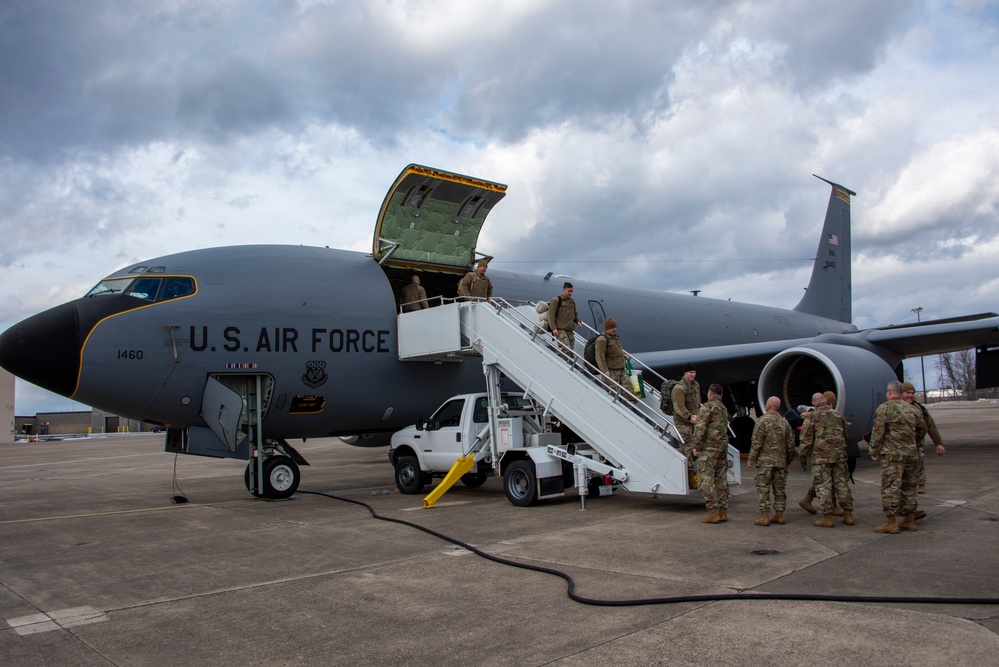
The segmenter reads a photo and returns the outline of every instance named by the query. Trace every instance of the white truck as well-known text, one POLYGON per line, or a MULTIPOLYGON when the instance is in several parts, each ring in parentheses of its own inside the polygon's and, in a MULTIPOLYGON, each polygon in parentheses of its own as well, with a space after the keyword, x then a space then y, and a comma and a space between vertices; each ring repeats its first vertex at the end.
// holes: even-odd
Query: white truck
POLYGON ((585 495, 590 488, 608 493, 607 476, 614 477, 615 469, 605 463, 597 452, 562 444, 562 436, 531 400, 519 394, 502 393, 493 436, 489 415, 489 400, 486 393, 460 394, 448 400, 427 419, 392 434, 389 458, 394 467, 396 484, 402 493, 418 495, 433 478, 444 478, 424 504, 429 507, 459 478, 467 487, 480 487, 490 475, 497 473, 503 477, 506 496, 514 506, 529 506, 537 500, 565 495, 565 488, 582 481, 585 495), (581 466, 574 466, 582 457, 587 461, 581 466))

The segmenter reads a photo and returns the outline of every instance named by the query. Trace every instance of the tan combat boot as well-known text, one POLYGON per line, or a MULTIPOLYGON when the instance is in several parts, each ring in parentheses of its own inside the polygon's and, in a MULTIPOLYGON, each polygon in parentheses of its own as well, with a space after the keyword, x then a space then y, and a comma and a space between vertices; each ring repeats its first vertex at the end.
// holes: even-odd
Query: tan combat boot
POLYGON ((804 498, 799 502, 799 506, 811 514, 816 514, 816 509, 812 506, 811 502, 815 497, 814 493, 810 489, 804 498))
POLYGON ((813 524, 818 527, 831 528, 836 526, 832 518, 832 514, 824 514, 822 519, 816 520, 813 524))
POLYGON ((909 531, 918 531, 917 527, 915 523, 915 514, 913 513, 906 514, 904 522, 898 525, 898 528, 909 531))
POLYGON ((702 519, 702 523, 715 524, 720 522, 719 514, 717 509, 712 508, 706 517, 702 519))
POLYGON ((852 514, 852 511, 848 511, 844 510, 843 523, 845 525, 851 526, 856 525, 852 514))
POLYGON ((923 484, 918 486, 917 493, 920 494, 925 494, 926 490, 925 484, 923 484))
POLYGON ((843 517, 845 513, 845 511, 840 507, 835 507, 832 513, 832 516, 837 517, 843 517))
POLYGON ((771 522, 767 512, 761 512, 761 517, 753 521, 754 525, 761 526, 769 526, 771 522))
POLYGON ((882 533, 897 534, 899 531, 895 516, 888 516, 884 523, 874 528, 874 532, 882 533))
POLYGON ((774 515, 770 520, 771 523, 779 525, 783 525, 785 522, 784 515, 784 511, 776 511, 774 515))
POLYGON ((727 508, 721 507, 717 509, 719 520, 721 522, 728 522, 727 512, 727 508))
POLYGON ((915 520, 920 520, 926 517, 927 515, 925 511, 921 510, 917 510, 915 513, 915 520))

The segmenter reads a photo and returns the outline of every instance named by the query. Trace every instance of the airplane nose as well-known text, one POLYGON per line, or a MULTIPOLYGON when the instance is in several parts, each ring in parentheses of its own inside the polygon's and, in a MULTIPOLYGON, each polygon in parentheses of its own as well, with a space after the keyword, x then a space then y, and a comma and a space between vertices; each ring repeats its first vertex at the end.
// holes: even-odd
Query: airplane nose
POLYGON ((67 303, 35 315, 11 327, 0 336, 0 365, 14 375, 58 394, 69 397, 75 393, 80 369, 80 324, 78 312, 74 304, 67 303))

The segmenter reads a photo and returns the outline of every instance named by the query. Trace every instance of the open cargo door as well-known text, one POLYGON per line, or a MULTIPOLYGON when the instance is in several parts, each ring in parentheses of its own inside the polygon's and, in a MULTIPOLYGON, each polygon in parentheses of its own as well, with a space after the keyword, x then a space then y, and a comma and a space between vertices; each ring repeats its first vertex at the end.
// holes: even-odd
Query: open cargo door
POLYGON ((415 269, 456 273, 469 271, 478 259, 492 259, 487 255, 476 254, 476 245, 483 222, 493 206, 505 196, 506 185, 410 163, 401 173, 388 192, 381 207, 375 229, 372 255, 380 265, 396 268, 415 269))

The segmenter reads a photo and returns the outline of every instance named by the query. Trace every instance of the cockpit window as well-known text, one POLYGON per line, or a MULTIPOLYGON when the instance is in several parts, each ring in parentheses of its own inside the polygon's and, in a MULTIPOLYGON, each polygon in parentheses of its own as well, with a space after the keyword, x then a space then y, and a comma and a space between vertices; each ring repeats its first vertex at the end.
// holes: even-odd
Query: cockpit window
POLYGON ((155 301, 162 279, 158 278, 141 278, 134 281, 132 285, 126 291, 127 295, 143 299, 151 302, 155 301))
POLYGON ((161 301, 187 296, 194 293, 195 290, 193 278, 180 277, 178 278, 166 278, 163 291, 160 297, 161 301))
POLYGON ((194 294, 196 290, 194 279, 189 277, 172 277, 168 278, 158 277, 137 277, 131 276, 127 277, 105 279, 87 293, 86 297, 95 297, 107 295, 122 294, 151 302, 161 302, 194 294))
POLYGON ((104 279, 88 292, 86 296, 91 297, 123 293, 136 279, 132 277, 114 278, 104 279))

